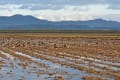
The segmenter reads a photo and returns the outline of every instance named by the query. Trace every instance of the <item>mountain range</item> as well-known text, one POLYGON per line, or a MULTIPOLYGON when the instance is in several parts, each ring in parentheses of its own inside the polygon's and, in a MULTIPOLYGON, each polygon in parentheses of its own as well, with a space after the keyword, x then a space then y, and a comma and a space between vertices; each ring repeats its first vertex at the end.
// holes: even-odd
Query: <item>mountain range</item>
POLYGON ((39 30, 37 29, 42 30, 120 30, 120 22, 114 21, 110 21, 102 19, 87 20, 85 21, 51 21, 40 19, 37 18, 30 15, 22 16, 24 15, 15 14, 17 15, 9 16, 0 16, 0 30, 39 30))

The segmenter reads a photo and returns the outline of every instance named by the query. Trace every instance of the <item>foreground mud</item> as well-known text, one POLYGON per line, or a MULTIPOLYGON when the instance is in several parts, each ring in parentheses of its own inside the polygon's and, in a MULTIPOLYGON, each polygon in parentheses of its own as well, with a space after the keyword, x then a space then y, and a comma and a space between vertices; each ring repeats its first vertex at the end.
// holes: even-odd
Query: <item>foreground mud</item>
POLYGON ((15 34, 9 35, 3 34, 1 35, 0 36, 0 80, 120 80, 120 36, 78 36, 74 35, 65 36, 64 34, 59 36, 59 35, 48 36, 46 35, 37 34, 27 35, 21 34, 17 35, 15 34))

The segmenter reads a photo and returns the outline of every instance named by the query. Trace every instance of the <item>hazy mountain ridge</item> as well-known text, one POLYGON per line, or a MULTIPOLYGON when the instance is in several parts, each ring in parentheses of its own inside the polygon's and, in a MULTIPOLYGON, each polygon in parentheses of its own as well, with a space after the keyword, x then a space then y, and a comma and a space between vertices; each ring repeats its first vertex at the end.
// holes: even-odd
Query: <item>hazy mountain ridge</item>
POLYGON ((110 30, 120 30, 120 22, 113 21, 109 21, 101 19, 97 19, 84 21, 60 21, 54 22, 46 20, 39 19, 29 15, 25 16, 17 14, 15 15, 7 17, 9 16, 0 16, 0 29, 24 29, 22 30, 27 29, 52 29, 61 30, 59 29, 64 30, 98 30, 100 29, 107 30, 105 29, 110 30))

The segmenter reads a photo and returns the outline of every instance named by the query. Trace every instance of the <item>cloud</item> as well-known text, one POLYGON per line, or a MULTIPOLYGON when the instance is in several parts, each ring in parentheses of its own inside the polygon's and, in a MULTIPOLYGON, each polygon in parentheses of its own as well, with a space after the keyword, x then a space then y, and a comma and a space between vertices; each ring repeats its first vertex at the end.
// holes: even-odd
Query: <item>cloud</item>
POLYGON ((120 9, 120 5, 112 5, 108 7, 108 9, 119 10, 120 9))
POLYGON ((6 5, 4 4, 15 5, 23 5, 19 8, 22 9, 38 10, 49 9, 58 10, 63 8, 67 5, 68 6, 79 6, 90 5, 103 4, 101 5, 105 4, 106 6, 106 3, 109 7, 107 8, 112 9, 119 9, 120 0, 90 0, 92 1, 88 0, 1 0, 0 3, 0 5, 6 5))
POLYGON ((15 14, 32 15, 41 18, 55 21, 60 20, 85 20, 99 18, 111 19, 120 21, 120 8, 119 3, 120 5, 120 0, 0 0, 0 15, 11 15, 15 14), (117 16, 115 15, 118 14, 117 16))
POLYGON ((0 10, 4 10, 11 11, 17 9, 21 7, 21 5, 4 5, 6 6, 0 5, 0 10))
POLYGON ((107 14, 109 15, 104 15, 102 16, 103 18, 104 19, 116 21, 119 21, 120 23, 120 14, 107 14))
POLYGON ((112 10, 120 9, 120 0, 109 0, 109 4, 108 9, 114 9, 112 10))
POLYGON ((71 14, 67 13, 69 14, 58 14, 62 16, 55 15, 57 14, 52 14, 48 15, 46 14, 38 15, 38 18, 43 19, 47 19, 51 21, 61 21, 74 20, 89 20, 94 18, 91 16, 86 15, 82 14, 78 14, 74 13, 75 14, 71 14))
POLYGON ((20 6, 19 9, 23 9, 36 10, 43 10, 50 9, 55 10, 62 9, 64 7, 60 5, 56 5, 48 4, 47 5, 41 4, 25 4, 27 5, 22 4, 21 8, 20 6))

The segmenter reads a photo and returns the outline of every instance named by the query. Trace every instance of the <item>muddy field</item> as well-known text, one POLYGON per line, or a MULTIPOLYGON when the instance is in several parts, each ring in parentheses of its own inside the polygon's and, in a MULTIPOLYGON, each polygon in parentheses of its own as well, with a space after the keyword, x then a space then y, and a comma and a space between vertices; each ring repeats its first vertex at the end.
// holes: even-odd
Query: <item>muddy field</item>
POLYGON ((52 34, 5 34, 1 34, 0 37, 0 80, 120 80, 120 36, 112 36, 106 35, 106 36, 98 35, 92 36, 94 35, 82 35, 76 34, 70 35, 60 34, 62 35, 52 34))

